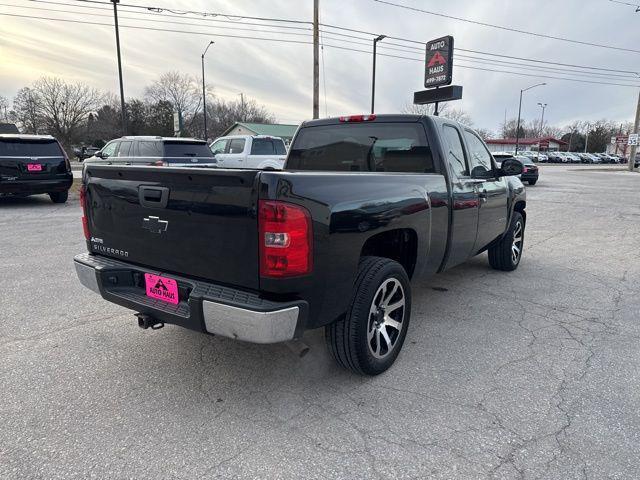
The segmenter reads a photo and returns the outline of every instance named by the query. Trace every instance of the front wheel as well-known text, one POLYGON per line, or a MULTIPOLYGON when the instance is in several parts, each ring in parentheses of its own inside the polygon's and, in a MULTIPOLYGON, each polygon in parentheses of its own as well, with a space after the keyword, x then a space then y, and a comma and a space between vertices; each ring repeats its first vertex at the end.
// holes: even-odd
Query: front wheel
POLYGON ((357 276, 348 311, 344 317, 325 328, 325 337, 328 348, 332 356, 339 365, 358 374, 377 375, 388 369, 395 361, 402 347, 409 324, 411 308, 411 295, 409 279, 403 267, 397 262, 390 259, 370 256, 361 258, 357 276))
POLYGON ((65 192, 53 192, 49 193, 49 195, 53 203, 65 203, 68 199, 68 191, 63 191, 65 192))
POLYGON ((514 271, 518 266, 521 259, 523 249, 525 224, 523 216, 518 212, 514 212, 509 229, 500 242, 489 248, 488 252, 489 262, 492 268, 504 271, 514 271))

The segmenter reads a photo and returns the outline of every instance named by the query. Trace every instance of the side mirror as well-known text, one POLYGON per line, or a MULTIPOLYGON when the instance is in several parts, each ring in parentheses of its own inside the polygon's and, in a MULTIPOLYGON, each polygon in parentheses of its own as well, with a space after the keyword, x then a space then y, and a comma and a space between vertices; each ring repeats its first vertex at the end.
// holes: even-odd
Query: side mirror
POLYGON ((99 151, 94 154, 94 156, 95 156, 102 159, 106 158, 109 155, 106 155, 100 151, 99 151))
POLYGON ((499 170, 499 176, 515 176, 519 175, 523 173, 523 166, 521 162, 515 159, 511 158, 506 158, 508 159, 503 160, 501 166, 499 170))

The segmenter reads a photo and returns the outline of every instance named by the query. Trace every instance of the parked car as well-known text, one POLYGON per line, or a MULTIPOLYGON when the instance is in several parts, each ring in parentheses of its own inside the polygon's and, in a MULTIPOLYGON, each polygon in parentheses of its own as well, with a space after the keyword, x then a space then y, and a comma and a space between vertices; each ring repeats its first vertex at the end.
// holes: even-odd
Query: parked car
POLYGON ((586 163, 589 164, 594 163, 594 161, 590 154, 588 153, 583 152, 577 154, 580 159, 582 163, 586 163))
POLYGON ((519 155, 514 158, 518 161, 523 165, 523 172, 519 177, 523 182, 526 181, 530 185, 534 185, 537 183, 539 176, 539 172, 538 168, 535 164, 529 157, 523 155, 519 155))
POLYGON ((82 146, 77 148, 76 157, 79 162, 83 162, 86 159, 96 155, 96 153, 100 151, 99 147, 87 146, 82 146))
POLYGON ((548 152, 547 157, 548 155, 548 162, 551 163, 567 163, 568 159, 564 156, 564 152, 561 152, 555 151, 553 152, 548 152))
POLYGON ((581 163, 581 160, 577 153, 571 152, 564 152, 565 155, 568 160, 569 163, 581 163))
POLYGON ((68 193, 73 181, 70 164, 67 155, 61 145, 53 136, 46 135, 0 134, 0 195, 26 196, 38 194, 48 194, 54 203, 65 203, 68 198, 68 193))
POLYGON ((85 160, 84 164, 117 165, 141 165, 170 166, 174 167, 183 166, 217 167, 215 158, 205 141, 192 138, 151 136, 125 136, 109 142, 93 156, 85 160))
POLYGON ((286 149, 284 141, 280 137, 239 135, 218 138, 211 144, 211 150, 221 167, 230 168, 282 169, 286 156, 286 149))
POLYGON ((451 268, 486 250, 492 268, 511 272, 521 262, 526 218, 525 188, 517 177, 523 170, 521 162, 506 158, 498 169, 484 142, 473 130, 445 118, 410 115, 361 115, 304 122, 294 137, 284 171, 244 169, 143 169, 129 166, 85 167, 82 189, 83 222, 88 251, 75 257, 75 266, 81 283, 110 301, 138 312, 139 326, 158 328, 166 323, 255 343, 274 343, 300 338, 305 330, 324 327, 330 353, 341 366, 361 374, 377 375, 391 366, 403 345, 411 314, 411 281, 451 268))

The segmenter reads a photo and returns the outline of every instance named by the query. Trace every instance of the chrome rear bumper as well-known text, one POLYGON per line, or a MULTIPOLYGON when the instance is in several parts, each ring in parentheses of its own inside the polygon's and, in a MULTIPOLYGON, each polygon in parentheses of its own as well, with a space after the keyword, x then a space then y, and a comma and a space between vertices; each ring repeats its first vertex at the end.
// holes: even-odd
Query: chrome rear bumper
POLYGON ((78 278, 81 284, 100 295, 107 300, 164 322, 248 342, 263 344, 283 342, 302 336, 308 307, 305 301, 275 302, 261 298, 258 294, 154 271, 107 257, 85 253, 75 256, 74 262, 78 278), (164 275, 177 280, 181 292, 180 301, 177 305, 146 297, 143 283, 144 273, 164 275))

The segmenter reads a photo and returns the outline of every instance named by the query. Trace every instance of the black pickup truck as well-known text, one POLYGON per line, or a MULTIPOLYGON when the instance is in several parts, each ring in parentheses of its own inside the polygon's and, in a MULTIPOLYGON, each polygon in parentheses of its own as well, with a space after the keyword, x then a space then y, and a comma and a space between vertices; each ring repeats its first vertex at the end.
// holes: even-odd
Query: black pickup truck
POLYGON ((521 259, 526 218, 524 186, 515 176, 523 172, 521 162, 505 159, 499 169, 482 140, 470 129, 440 117, 404 115, 362 115, 303 122, 292 143, 284 171, 90 165, 85 168, 81 197, 88 252, 74 257, 79 281, 108 300, 138 312, 139 326, 159 328, 166 323, 255 343, 282 342, 300 338, 305 330, 324 327, 330 353, 341 366, 362 374, 380 374, 394 362, 406 337, 411 311, 411 280, 444 271, 486 250, 492 268, 508 271, 516 269, 521 259))

